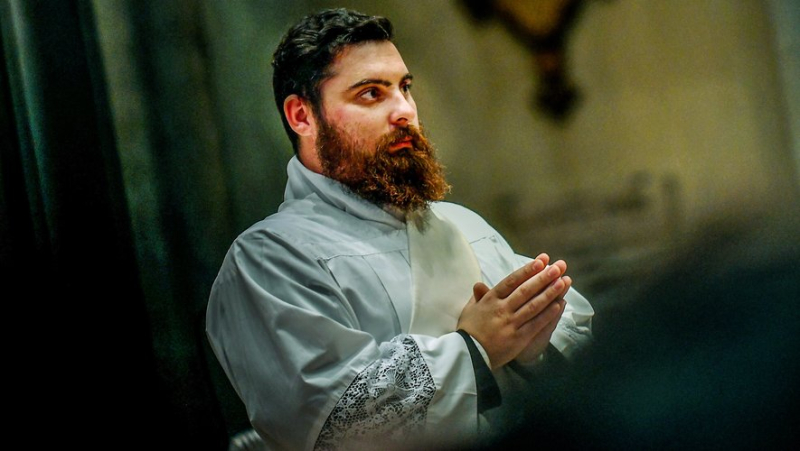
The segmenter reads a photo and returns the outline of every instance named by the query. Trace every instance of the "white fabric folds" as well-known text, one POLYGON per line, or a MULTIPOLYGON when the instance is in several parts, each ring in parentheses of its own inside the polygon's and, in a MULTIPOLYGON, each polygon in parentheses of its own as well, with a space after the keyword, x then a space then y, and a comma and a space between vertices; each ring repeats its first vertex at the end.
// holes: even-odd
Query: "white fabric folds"
MULTIPOLYGON (((232 385, 246 406, 251 423, 270 449, 313 449, 315 445, 350 440, 369 421, 387 417, 394 407, 402 406, 402 412, 391 419, 391 429, 401 431, 424 429, 422 433, 407 432, 401 439, 410 441, 434 436, 444 447, 457 448, 455 437, 469 441, 477 430, 477 390, 471 356, 461 336, 453 332, 462 309, 471 296, 471 285, 480 280, 491 286, 530 259, 516 254, 499 234, 474 212, 446 201, 433 203, 430 210, 456 228, 471 249, 480 269, 479 277, 464 282, 458 290, 441 274, 443 252, 435 252, 435 260, 421 259, 421 253, 431 251, 425 243, 413 245, 424 249, 411 258, 407 225, 393 214, 352 194, 343 185, 305 168, 295 157, 289 163, 285 200, 278 213, 253 225, 233 242, 214 284, 209 301, 206 324, 210 343, 232 385), (409 333, 415 301, 415 285, 428 284, 427 293, 451 293, 452 304, 435 324, 416 323, 434 334, 409 333), (414 282, 410 262, 417 258, 432 266, 428 282, 414 282), (350 401, 362 402, 380 415, 365 419, 362 408, 351 408, 350 401)), ((569 291, 567 308, 552 341, 562 351, 576 348, 590 336, 591 306, 574 290, 569 291)), ((368 438, 370 449, 389 448, 381 445, 381 432, 368 438)), ((466 258, 448 253, 460 272, 466 258)))
POLYGON ((465 237, 455 225, 432 209, 428 209, 416 220, 407 220, 407 228, 413 289, 412 315, 410 333, 436 337, 455 331, 460 314, 472 294, 472 288, 475 283, 481 281, 481 271, 473 251, 465 237))

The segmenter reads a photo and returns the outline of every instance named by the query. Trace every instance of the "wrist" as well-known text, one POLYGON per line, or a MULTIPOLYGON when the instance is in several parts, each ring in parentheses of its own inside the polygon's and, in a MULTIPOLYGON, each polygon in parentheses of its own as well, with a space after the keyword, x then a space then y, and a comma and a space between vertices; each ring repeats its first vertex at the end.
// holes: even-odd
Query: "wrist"
POLYGON ((489 357, 487 352, 476 338, 470 335, 470 337, 474 343, 478 351, 482 357, 487 366, 491 369, 493 368, 491 364, 491 361, 489 357))

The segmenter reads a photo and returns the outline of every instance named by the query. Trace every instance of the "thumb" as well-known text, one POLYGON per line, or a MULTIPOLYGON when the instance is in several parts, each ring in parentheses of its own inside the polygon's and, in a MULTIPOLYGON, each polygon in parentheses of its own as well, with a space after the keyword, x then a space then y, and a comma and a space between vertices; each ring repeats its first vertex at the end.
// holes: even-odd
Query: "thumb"
POLYGON ((490 289, 487 285, 482 282, 477 282, 473 287, 473 296, 477 303, 479 301, 488 293, 490 289))

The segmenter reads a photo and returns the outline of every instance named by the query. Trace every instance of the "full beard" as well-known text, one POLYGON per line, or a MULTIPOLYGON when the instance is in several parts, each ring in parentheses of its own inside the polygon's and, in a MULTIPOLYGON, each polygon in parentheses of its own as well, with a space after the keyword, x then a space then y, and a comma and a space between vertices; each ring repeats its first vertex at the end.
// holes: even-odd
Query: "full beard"
POLYGON ((427 208, 431 201, 442 200, 450 189, 444 177, 444 169, 435 156, 435 150, 421 130, 411 125, 405 128, 399 128, 383 136, 378 143, 374 152, 364 149, 344 132, 325 121, 321 121, 320 130, 317 139, 317 149, 322 165, 323 174, 342 183, 357 195, 380 206, 392 206, 406 214, 427 208), (394 151, 389 150, 392 144, 410 136, 411 148, 404 148, 394 151))

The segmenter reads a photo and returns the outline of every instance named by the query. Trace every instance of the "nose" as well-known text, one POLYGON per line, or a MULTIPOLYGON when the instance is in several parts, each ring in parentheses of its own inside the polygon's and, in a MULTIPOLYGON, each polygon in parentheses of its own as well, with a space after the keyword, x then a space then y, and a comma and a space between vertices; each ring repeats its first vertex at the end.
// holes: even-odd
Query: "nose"
POLYGON ((403 92, 398 92, 395 96, 395 100, 392 104, 392 108, 389 119, 392 125, 400 127, 404 127, 410 124, 413 125, 417 125, 416 121, 417 117, 417 111, 416 106, 412 98, 403 92))

